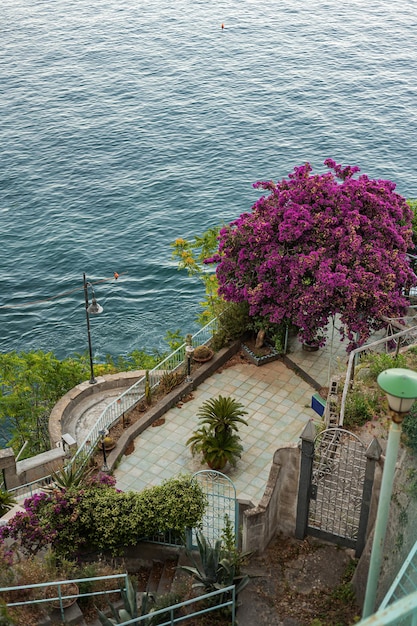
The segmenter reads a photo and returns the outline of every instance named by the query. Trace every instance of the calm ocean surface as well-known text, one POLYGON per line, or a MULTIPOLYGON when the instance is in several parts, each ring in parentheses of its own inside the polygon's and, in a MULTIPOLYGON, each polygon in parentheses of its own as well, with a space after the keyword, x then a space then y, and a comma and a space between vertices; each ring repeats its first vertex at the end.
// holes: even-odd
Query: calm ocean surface
POLYGON ((52 349, 59 357, 87 349, 82 283, 83 271, 93 282, 124 273, 118 280, 96 284, 96 295, 106 312, 92 319, 94 358, 141 349, 163 348, 166 330, 197 331, 195 320, 202 295, 200 285, 177 271, 169 245, 178 236, 188 237, 247 211, 260 194, 250 186, 256 180, 281 178, 306 160, 322 171, 324 158, 331 157, 344 164, 357 164, 369 176, 394 180, 401 195, 417 198, 417 14, 415 0, 352 0, 347 4, 320 0, 298 3, 287 0, 145 0, 3 0, 0 43, 0 211, 2 235, 0 257, 0 350, 52 349), (65 297, 46 300, 67 292, 65 297))

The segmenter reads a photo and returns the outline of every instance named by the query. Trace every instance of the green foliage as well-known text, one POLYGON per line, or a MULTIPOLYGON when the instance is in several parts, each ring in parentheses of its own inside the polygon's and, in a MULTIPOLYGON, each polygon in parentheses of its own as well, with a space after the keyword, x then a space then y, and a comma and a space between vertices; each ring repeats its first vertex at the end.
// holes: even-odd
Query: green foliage
MULTIPOLYGON (((218 539, 213 546, 199 530, 196 534, 199 556, 200 558, 198 562, 190 551, 187 553, 194 566, 181 566, 181 569, 192 577, 195 581, 192 587, 204 589, 204 593, 209 593, 226 587, 235 584, 237 596, 247 585, 249 581, 249 576, 237 574, 234 562, 234 554, 229 554, 222 544, 222 540, 218 539)), ((219 604, 224 600, 220 594, 218 601, 219 604)))
MULTIPOLYGON (((403 421, 402 430, 404 438, 406 444, 413 452, 413 453, 417 454, 417 403, 414 403, 409 413, 405 417, 403 421)), ((416 496, 417 494, 417 486, 416 488, 416 496)))
POLYGON ((202 453, 205 462, 213 469, 221 469, 229 462, 234 467, 243 450, 238 433, 238 424, 248 425, 242 416, 247 414, 242 405, 231 397, 222 397, 221 395, 217 398, 212 398, 203 403, 197 414, 200 422, 200 426, 187 441, 185 445, 190 446, 192 454, 202 453))
POLYGON ((110 551, 113 555, 119 553, 123 547, 135 545, 138 540, 159 532, 172 531, 183 534, 186 528, 197 526, 201 521, 206 505, 206 498, 197 483, 187 476, 165 481, 162 485, 146 489, 140 493, 132 492, 124 493, 111 489, 91 489, 86 491, 78 507, 80 529, 87 542, 93 549, 110 551))
POLYGON ((9 510, 16 504, 16 500, 10 492, 0 489, 0 517, 6 514, 8 510, 9 510))
POLYGON ((37 351, 25 353, 12 352, 0 355, 0 423, 7 419, 11 426, 13 435, 10 444, 16 452, 28 441, 24 454, 28 456, 49 450, 48 420, 50 412, 57 401, 68 391, 77 384, 88 377, 88 371, 87 364, 81 359, 70 357, 60 361, 50 352, 37 351))
POLYGON ((195 236, 191 242, 178 237, 172 245, 173 251, 173 256, 178 262, 178 270, 186 270, 191 277, 196 277, 203 282, 205 289, 205 299, 201 304, 203 308, 203 312, 199 315, 199 321, 203 326, 219 314, 222 310, 223 306, 223 302, 217 293, 218 287, 217 278, 211 267, 204 264, 204 260, 209 257, 217 250, 218 244, 217 239, 220 227, 213 227, 204 232, 201 236, 195 236))
MULTIPOLYGON (((103 626, 112 626, 124 623, 135 618, 146 615, 150 610, 154 602, 154 596, 149 593, 143 593, 140 607, 140 611, 137 601, 137 583, 130 576, 128 579, 127 589, 121 588, 120 591, 123 603, 123 608, 118 609, 113 603, 108 603, 113 617, 109 618, 102 611, 98 609, 99 620, 103 626)), ((150 626, 150 620, 140 622, 146 626, 150 626)))
POLYGON ((367 421, 372 420, 375 415, 378 405, 377 399, 373 395, 367 394, 360 388, 354 388, 347 396, 345 410, 344 423, 344 427, 348 428, 354 428, 364 425, 367 421))
POLYGON ((221 432, 229 432, 238 430, 238 424, 248 425, 242 416, 248 414, 243 405, 230 396, 226 397, 219 395, 219 397, 210 399, 204 402, 198 411, 197 415, 201 424, 207 424, 209 428, 217 434, 221 432))
POLYGON ((219 301, 218 310, 219 310, 218 319, 218 326, 213 336, 211 344, 214 350, 218 350, 226 345, 230 342, 241 338, 250 327, 251 323, 249 315, 249 308, 246 302, 238 303, 226 303, 223 301, 219 301))
POLYGON ((145 375, 145 400, 147 405, 150 406, 152 403, 152 392, 149 377, 149 370, 146 370, 145 375))
POLYGON ((51 473, 51 476, 55 486, 61 489, 79 489, 88 485, 89 479, 95 471, 94 467, 89 467, 87 459, 79 456, 70 463, 68 463, 60 469, 51 473))
POLYGON ((399 354, 396 356, 384 353, 374 354, 366 356, 366 362, 368 363, 370 374, 373 380, 376 380, 379 374, 383 371, 387 369, 394 368, 402 368, 407 367, 406 357, 402 354, 399 354))
POLYGON ((159 382, 159 389, 163 394, 168 393, 174 389, 177 386, 182 383, 185 377, 185 373, 178 370, 176 371, 165 371, 162 375, 159 382))

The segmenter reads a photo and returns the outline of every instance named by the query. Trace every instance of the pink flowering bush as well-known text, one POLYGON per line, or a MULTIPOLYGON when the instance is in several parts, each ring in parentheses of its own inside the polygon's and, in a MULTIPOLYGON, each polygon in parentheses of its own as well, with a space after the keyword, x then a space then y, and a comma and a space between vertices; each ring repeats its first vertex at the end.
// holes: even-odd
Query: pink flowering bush
POLYGON ((349 348, 362 344, 371 333, 384 325, 383 316, 396 317, 403 315, 407 305, 403 292, 417 283, 406 253, 412 248, 412 213, 404 198, 395 192, 395 184, 387 180, 373 180, 364 175, 354 178, 360 168, 348 166, 344 168, 328 158, 325 163, 331 171, 321 174, 313 174, 309 163, 299 167, 278 183, 258 182, 253 185, 268 192, 254 204, 250 213, 245 213, 220 231, 218 253, 205 262, 218 262, 217 273, 220 295, 227 301, 248 303, 251 317, 260 316, 268 323, 291 323, 298 327, 300 340, 325 342, 324 330, 332 316, 340 313, 342 338, 347 335, 350 341, 349 348))

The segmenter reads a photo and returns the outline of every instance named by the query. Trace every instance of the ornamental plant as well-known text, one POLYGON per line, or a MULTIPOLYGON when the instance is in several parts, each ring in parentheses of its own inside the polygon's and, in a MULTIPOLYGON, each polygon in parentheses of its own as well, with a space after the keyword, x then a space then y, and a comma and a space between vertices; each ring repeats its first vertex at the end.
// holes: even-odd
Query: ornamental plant
POLYGON ((25 512, 18 512, 8 524, 0 528, 0 546, 7 539, 17 540, 19 550, 29 555, 34 555, 48 546, 60 557, 74 558, 83 550, 107 551, 113 554, 119 554, 124 547, 135 545, 141 538, 170 530, 182 535, 188 527, 196 527, 201 521, 205 509, 206 499, 199 485, 188 476, 171 479, 158 486, 152 487, 141 492, 121 492, 99 477, 80 490, 60 488, 47 493, 41 492, 24 501, 25 512))
POLYGON ((328 158, 324 163, 331 171, 321 174, 313 174, 309 163, 299 167, 279 182, 257 182, 253 186, 267 191, 253 206, 251 212, 243 213, 239 218, 220 230, 218 252, 205 262, 218 262, 217 273, 220 295, 228 302, 248 302, 250 317, 260 316, 269 324, 293 323, 298 328, 301 341, 325 343, 325 329, 330 319, 339 313, 341 321, 341 335, 350 338, 348 350, 364 343, 370 334, 384 326, 383 317, 402 317, 408 304, 403 292, 417 284, 417 278, 410 265, 406 252, 412 248, 412 212, 405 199, 395 192, 395 184, 387 180, 374 180, 365 175, 354 177, 359 170, 356 166, 343 167, 328 158))

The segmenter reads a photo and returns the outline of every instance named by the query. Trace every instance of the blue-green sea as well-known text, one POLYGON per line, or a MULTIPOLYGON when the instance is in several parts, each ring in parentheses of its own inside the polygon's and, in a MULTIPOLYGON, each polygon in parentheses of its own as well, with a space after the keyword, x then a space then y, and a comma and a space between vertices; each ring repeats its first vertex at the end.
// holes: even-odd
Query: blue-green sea
POLYGON ((59 357, 87 349, 82 273, 93 283, 104 313, 91 320, 94 358, 141 349, 163 348, 167 329, 194 332, 203 288, 178 270, 169 246, 176 237, 189 237, 249 210, 259 193, 251 187, 256 180, 283 178, 297 165, 309 160, 317 170, 324 170, 323 162, 328 156, 344 164, 356 164, 371 177, 392 179, 405 197, 417 197, 417 23, 415 0, 351 0, 348 4, 319 0, 297 3, 286 0, 82 0, 3 0, 0 27, 0 216, 1 220, 0 281, 0 350, 52 349, 59 357), (121 275, 117 281, 109 280, 115 271, 121 275))

